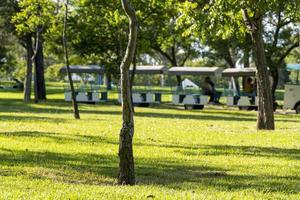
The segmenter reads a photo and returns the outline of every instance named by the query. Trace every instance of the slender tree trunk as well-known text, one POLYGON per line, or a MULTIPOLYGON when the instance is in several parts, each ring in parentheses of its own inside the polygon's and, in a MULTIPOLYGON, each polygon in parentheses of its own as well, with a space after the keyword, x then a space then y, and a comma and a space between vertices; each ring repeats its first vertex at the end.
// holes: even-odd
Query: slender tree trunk
POLYGON ((136 59, 137 54, 137 50, 135 50, 133 58, 133 69, 131 73, 130 79, 130 83, 131 91, 134 83, 134 82, 136 70, 137 62, 137 57, 136 59))
POLYGON ((68 14, 68 10, 69 0, 67 0, 65 4, 65 12, 64 21, 63 38, 63 45, 65 57, 65 62, 67 70, 67 73, 71 90, 72 101, 74 116, 75 119, 80 119, 80 116, 78 106, 76 99, 76 96, 73 83, 72 76, 70 71, 69 60, 68 48, 67 43, 67 32, 66 34, 67 28, 68 14))
POLYGON ((24 102, 26 103, 30 102, 31 98, 31 94, 32 78, 32 68, 33 70, 32 60, 33 54, 34 54, 32 46, 32 39, 31 35, 27 35, 26 38, 26 42, 27 60, 27 65, 25 81, 24 94, 24 102))
POLYGON ((30 62, 34 63, 34 102, 37 103, 38 103, 38 84, 37 80, 38 75, 37 73, 38 69, 37 64, 35 61, 37 54, 40 38, 40 30, 41 29, 37 28, 35 42, 34 53, 31 59, 32 61, 30 62))
MULTIPOLYGON (((34 77, 34 83, 33 81, 34 87, 34 103, 38 103, 39 102, 38 95, 38 90, 37 75, 38 77, 37 72, 37 66, 38 65, 34 64, 34 75, 33 79, 34 77)), ((34 63, 35 63, 33 58, 32 61, 34 63)))
POLYGON ((134 53, 133 62, 133 69, 131 73, 130 80, 130 86, 131 100, 132 104, 133 112, 135 112, 133 100, 133 88, 135 76, 137 63, 137 48, 134 53))
MULTIPOLYGON (((244 49, 244 56, 243 58, 244 68, 249 68, 250 66, 250 55, 251 47, 250 49, 247 45, 244 49)), ((243 90, 245 89, 244 87, 246 84, 246 79, 248 78, 244 77, 243 78, 243 90)), ((247 44, 248 42, 249 39, 247 39, 246 40, 247 44)), ((247 38, 248 38, 248 33, 246 37, 247 38)), ((251 40, 251 37, 250 39, 251 40)))
POLYGON ((38 46, 36 55, 35 59, 36 71, 37 83, 38 99, 41 100, 46 100, 46 90, 44 72, 44 63, 43 46, 43 39, 41 35, 38 42, 38 46))
MULTIPOLYGON (((39 92, 38 87, 38 64, 39 64, 36 60, 38 54, 39 48, 41 44, 40 45, 42 30, 43 32, 43 28, 42 26, 38 26, 36 31, 35 44, 34 51, 34 55, 32 57, 32 63, 34 63, 34 102, 37 103, 38 103, 39 98, 38 97, 39 94, 37 93, 39 92)), ((38 5, 37 12, 38 10, 38 15, 41 19, 41 10, 42 8, 38 1, 38 5)))
POLYGON ((275 92, 276 92, 277 87, 279 79, 279 65, 275 62, 272 60, 272 54, 267 56, 266 55, 267 65, 270 69, 270 74, 272 78, 272 82, 270 83, 271 87, 271 90, 273 102, 276 102, 275 92))
POLYGON ((254 18, 250 18, 246 10, 243 10, 243 15, 246 25, 247 25, 251 35, 253 44, 253 51, 256 65, 257 69, 257 78, 258 100, 258 108, 257 125, 257 129, 262 130, 262 129, 267 130, 274 130, 275 128, 273 108, 273 102, 271 90, 270 85, 269 75, 267 67, 267 62, 265 53, 264 42, 263 38, 262 15, 258 17, 254 18))
MULTIPOLYGON (((244 68, 250 68, 250 54, 251 48, 247 46, 247 47, 244 48, 244 57, 243 58, 244 68)), ((248 39, 245 40, 248 41, 248 39)))
MULTIPOLYGON (((171 61, 173 66, 175 67, 179 65, 178 64, 176 58, 175 47, 172 47, 172 61, 171 61)), ((180 87, 181 87, 182 79, 180 75, 177 75, 176 78, 177 82, 177 86, 180 87)))
POLYGON ((276 101, 276 97, 275 93, 276 95, 276 90, 278 85, 279 79, 279 70, 276 66, 276 68, 273 68, 275 69, 271 71, 272 79, 273 77, 272 90, 272 97, 274 103, 276 101))
POLYGON ((135 185, 135 174, 133 152, 133 147, 132 145, 134 133, 134 114, 131 100, 130 81, 129 70, 131 62, 132 63, 136 46, 137 37, 138 31, 138 24, 136 15, 135 11, 131 5, 130 0, 121 0, 123 8, 127 15, 129 19, 129 39, 125 55, 122 62, 120 67, 121 73, 121 84, 122 106, 122 113, 123 119, 122 128, 120 132, 119 147, 119 157, 120 161, 119 166, 119 172, 118 183, 128 185, 135 185))
POLYGON ((109 71, 106 75, 106 84, 107 90, 112 90, 112 79, 111 74, 109 71))

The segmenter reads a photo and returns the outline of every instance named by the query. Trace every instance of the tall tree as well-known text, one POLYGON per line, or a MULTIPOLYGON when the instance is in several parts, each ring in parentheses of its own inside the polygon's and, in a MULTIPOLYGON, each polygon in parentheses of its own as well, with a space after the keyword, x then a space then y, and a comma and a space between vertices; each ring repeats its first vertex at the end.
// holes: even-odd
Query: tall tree
POLYGON ((26 69, 24 93, 24 102, 28 103, 30 101, 31 97, 32 70, 33 66, 32 59, 34 53, 33 50, 32 36, 32 32, 28 33, 21 34, 20 32, 16 30, 16 26, 13 22, 14 17, 19 13, 21 9, 19 4, 20 2, 16 0, 8 0, 4 1, 0 1, 1 16, 5 19, 5 23, 4 27, 8 30, 7 31, 12 33, 18 37, 20 43, 26 50, 27 56, 26 61, 27 59, 27 65, 26 69))
MULTIPOLYGON (((37 103, 38 103, 39 99, 39 96, 38 91, 39 93, 38 86, 38 75, 39 67, 37 61, 36 63, 36 59, 38 54, 39 48, 40 44, 39 46, 41 35, 41 31, 42 31, 40 27, 37 27, 35 39, 35 44, 33 50, 33 54, 31 62, 34 63, 34 95, 34 102, 37 103)), ((38 9, 40 9, 39 7, 38 9)))
POLYGON ((69 4, 69 0, 66 0, 65 5, 65 9, 63 34, 63 44, 65 60, 65 63, 70 86, 72 99, 73 110, 75 119, 80 119, 80 115, 77 102, 76 100, 76 96, 73 83, 72 76, 70 71, 69 60, 68 46, 67 41, 68 37, 67 36, 67 31, 68 13, 69 9, 68 8, 69 4))
MULTIPOLYGON (((241 9, 244 22, 251 36, 252 40, 252 47, 253 55, 257 70, 257 78, 258 108, 257 125, 257 129, 275 130, 275 126, 273 108, 274 99, 272 93, 269 76, 270 74, 268 71, 268 62, 265 49, 264 32, 264 26, 263 21, 265 17, 268 13, 273 13, 272 15, 278 12, 278 4, 285 7, 288 13, 296 13, 300 5, 300 1, 275 1, 271 0, 267 1, 257 0, 252 1, 254 2, 243 1, 241 5, 241 9)), ((276 30, 275 35, 279 33, 276 30)), ((287 51, 285 52, 288 54, 291 52, 287 51)))
MULTIPOLYGON (((51 25, 51 21, 52 22, 55 15, 55 3, 51 1, 45 0, 21 0, 16 2, 18 9, 15 15, 12 19, 19 37, 25 37, 28 43, 27 48, 29 53, 29 43, 28 36, 34 36, 35 38, 34 42, 32 42, 34 47, 33 50, 37 49, 34 55, 34 59, 32 62, 35 66, 35 95, 38 97, 34 99, 46 100, 46 93, 44 73, 44 67, 43 44, 43 35, 51 25)), ((24 91, 30 91, 26 86, 24 91)), ((28 98, 29 95, 25 93, 25 98, 28 98)), ((30 67, 28 67, 28 71, 30 74, 30 67)), ((30 84, 24 84, 28 86, 30 84)), ((30 66, 30 63, 27 64, 30 66)))
POLYGON ((87 0, 83 0, 78 2, 74 2, 74 15, 70 16, 70 27, 69 31, 70 39, 70 44, 76 53, 84 57, 97 57, 97 62, 105 66, 106 78, 108 90, 111 86, 112 78, 119 79, 120 72, 119 69, 126 46, 127 25, 126 16, 121 13, 119 9, 121 6, 121 2, 117 1, 87 0))
POLYGON ((34 54, 32 46, 33 46, 32 41, 32 36, 29 34, 28 33, 25 37, 25 46, 27 53, 27 65, 25 77, 24 94, 24 101, 25 103, 29 103, 31 99, 31 93, 32 81, 32 77, 33 67, 32 58, 34 54))
POLYGON ((46 94, 45 74, 44 57, 44 40, 42 35, 40 35, 37 41, 37 50, 36 55, 34 60, 36 68, 36 73, 35 75, 37 79, 36 78, 37 96, 38 100, 45 100, 47 99, 46 94))
POLYGON ((267 68, 268 64, 266 54, 264 36, 263 36, 265 25, 263 20, 267 14, 273 15, 278 9, 278 3, 284 5, 286 12, 296 12, 299 7, 299 1, 279 1, 269 0, 265 1, 263 0, 239 1, 231 0, 225 1, 221 0, 209 1, 200 1, 197 0, 192 2, 185 0, 184 9, 185 16, 191 24, 196 22, 196 26, 192 25, 190 31, 199 28, 205 32, 200 32, 205 37, 209 34, 215 35, 221 38, 229 38, 237 33, 241 34, 241 35, 249 33, 251 36, 251 44, 253 56, 257 69, 258 95, 259 103, 258 107, 257 128, 262 129, 272 130, 275 128, 273 110, 273 100, 271 92, 268 69, 267 68))
POLYGON ((119 166, 119 175, 118 182, 119 184, 134 185, 135 183, 135 173, 133 151, 133 145, 132 145, 134 133, 134 117, 133 106, 131 100, 130 80, 129 73, 129 69, 134 57, 136 46, 138 31, 138 22, 137 17, 135 11, 132 6, 130 0, 121 0, 123 8, 129 20, 129 38, 127 47, 125 55, 122 62, 120 66, 121 76, 121 88, 123 121, 122 126, 120 133, 119 150, 119 157, 120 161, 119 166))
POLYGON ((285 67, 285 59, 291 54, 293 50, 299 47, 300 38, 299 37, 299 29, 298 25, 299 19, 299 14, 298 10, 294 9, 290 10, 286 4, 286 2, 280 1, 275 7, 273 12, 268 12, 264 18, 264 23, 267 27, 264 31, 265 44, 266 52, 267 63, 271 73, 273 79, 272 84, 272 95, 274 100, 276 100, 275 93, 278 85, 279 79, 279 70, 285 67))
POLYGON ((257 84, 258 106, 257 125, 257 129, 262 129, 271 130, 275 129, 274 117, 273 108, 273 100, 270 85, 269 74, 267 66, 263 36, 263 28, 262 23, 263 17, 263 13, 258 12, 254 13, 250 18, 248 9, 242 9, 244 21, 247 26, 252 38, 254 58, 257 70, 257 84))

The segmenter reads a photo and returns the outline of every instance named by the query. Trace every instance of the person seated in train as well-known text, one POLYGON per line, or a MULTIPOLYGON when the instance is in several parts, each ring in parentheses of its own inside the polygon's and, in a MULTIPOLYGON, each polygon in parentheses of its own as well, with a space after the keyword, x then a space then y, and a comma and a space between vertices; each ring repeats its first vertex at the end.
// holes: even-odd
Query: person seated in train
POLYGON ((219 95, 215 88, 215 84, 214 83, 210 78, 211 77, 206 77, 202 86, 202 91, 203 95, 206 95, 210 97, 209 102, 215 103, 219 103, 219 95))
POLYGON ((256 89, 256 79, 254 83, 253 84, 253 80, 250 76, 246 81, 245 85, 244 86, 244 95, 250 97, 251 99, 250 103, 251 101, 251 103, 255 103, 256 89))
POLYGON ((251 96, 251 98, 254 94, 254 85, 253 80, 250 76, 246 81, 244 87, 244 95, 247 96, 251 96))

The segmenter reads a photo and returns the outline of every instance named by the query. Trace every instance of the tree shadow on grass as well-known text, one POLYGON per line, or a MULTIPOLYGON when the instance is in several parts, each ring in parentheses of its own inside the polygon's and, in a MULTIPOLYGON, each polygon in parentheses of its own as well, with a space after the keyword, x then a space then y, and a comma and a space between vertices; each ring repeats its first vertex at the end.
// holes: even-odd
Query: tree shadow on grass
POLYGON ((256 157, 275 158, 279 158, 289 160, 296 160, 296 161, 300 160, 300 149, 296 149, 271 147, 246 146, 219 145, 203 145, 196 147, 183 146, 179 146, 173 145, 175 146, 169 146, 169 148, 179 148, 177 152, 181 153, 186 156, 196 156, 200 155, 211 156, 243 156, 256 157))
MULTIPOLYGON (((244 146, 222 145, 196 145, 191 146, 185 145, 181 145, 169 143, 164 143, 159 141, 149 142, 145 142, 135 141, 133 146, 146 147, 157 147, 170 149, 174 149, 174 151, 182 154, 185 156, 196 156, 200 155, 209 156, 228 156, 232 155, 237 156, 250 156, 257 157, 278 158, 294 160, 300 160, 300 149, 292 148, 265 147, 255 146, 244 146)), ((57 133, 46 132, 32 131, 20 131, 16 132, 0 132, 0 137, 12 137, 18 140, 18 139, 23 140, 22 138, 36 138, 34 139, 45 138, 51 139, 57 143, 61 142, 68 143, 79 143, 83 145, 95 145, 100 146, 104 143, 106 144, 117 145, 119 144, 117 139, 102 136, 88 135, 73 135, 57 133)))
MULTIPOLYGON (((223 168, 206 165, 191 164, 187 161, 173 157, 172 154, 166 157, 157 158, 145 157, 136 157, 136 169, 139 185, 157 185, 178 190, 183 189, 181 184, 189 183, 190 189, 195 189, 200 186, 202 187, 213 188, 222 191, 235 191, 252 189, 260 192, 264 191, 278 193, 295 194, 299 192, 299 184, 300 178, 298 175, 292 176, 272 176, 268 175, 260 176, 254 176, 250 174, 240 174, 232 173, 229 165, 223 168)), ((30 179, 49 179, 54 181, 72 184, 103 185, 113 185, 118 172, 118 158, 116 154, 101 154, 101 148, 99 148, 99 154, 85 153, 75 153, 71 154, 45 151, 34 151, 30 149, 20 150, 13 150, 6 148, 0 148, 0 166, 6 170, 0 172, 0 176, 24 176, 30 179), (34 171, 27 171, 31 167, 34 171)), ((300 149, 288 149, 264 147, 216 145, 183 146, 174 144, 157 144, 137 142, 134 146, 156 146, 167 149, 170 148, 187 156, 199 155, 198 151, 204 156, 221 156, 225 155, 230 156, 251 156, 275 158, 299 160, 300 149)), ((62 141, 67 142, 78 142, 82 145, 88 145, 101 146, 102 142, 117 146, 118 142, 104 137, 77 135, 73 136, 63 135, 53 133, 27 132, 21 132, 19 133, 0 133, 0 136, 21 138, 25 137, 32 138, 46 137, 52 139, 56 142, 62 141)), ((246 162, 244 167, 247 168, 246 162)))
POLYGON ((191 110, 185 110, 183 106, 181 106, 170 104, 160 104, 158 105, 151 106, 148 108, 158 110, 178 110, 180 113, 180 111, 189 112, 192 114, 200 113, 215 114, 216 114, 235 115, 255 117, 256 116, 256 112, 252 111, 240 111, 237 109, 227 109, 229 108, 223 105, 218 105, 207 107, 206 107, 202 110, 193 109, 191 110))
MULTIPOLYGON (((180 160, 170 158, 160 159, 138 157, 136 160, 136 168, 139 185, 160 185, 164 187, 181 190, 183 183, 190 183, 189 189, 195 189, 200 186, 202 187, 213 188, 222 191, 237 191, 247 189, 252 189, 261 192, 267 191, 276 193, 280 192, 288 194, 295 194, 299 192, 299 184, 300 178, 297 176, 262 176, 240 175, 233 174, 227 169, 206 166, 185 164, 180 160)), ((114 155, 88 154, 84 153, 71 154, 50 152, 42 152, 2 149, 0 151, 0 162, 1 166, 7 169, 0 173, 1 176, 17 176, 21 175, 31 179, 50 179, 54 181, 72 184, 103 185, 107 184, 110 185, 114 184, 118 171, 118 157, 114 155), (28 172, 23 168, 38 168, 41 170, 28 172)))
MULTIPOLYGON (((136 112, 134 116, 141 117, 154 118, 177 119, 182 119, 205 120, 220 120, 225 121, 223 120, 234 121, 238 120, 241 121, 255 121, 255 119, 253 118, 238 116, 232 116, 218 115, 210 114, 212 115, 207 114, 205 115, 201 113, 192 113, 191 115, 187 114, 179 114, 181 113, 175 114, 164 113, 142 112, 136 112)), ((0 108, 0 112, 14 112, 19 113, 17 112, 24 113, 42 113, 59 114, 72 113, 69 107, 60 106, 59 108, 45 108, 33 107, 29 105, 16 105, 8 107, 4 109, 0 108)), ((116 115, 121 116, 121 111, 96 110, 85 110, 81 109, 80 112, 82 114, 106 115, 116 115)), ((14 120, 14 119, 18 120, 18 118, 22 119, 20 116, 16 116, 2 115, 0 118, 8 120, 14 120)), ((25 120, 35 119, 38 120, 42 120, 46 119, 45 117, 41 117, 29 116, 28 119, 26 117, 22 118, 25 120)), ((48 118, 50 120, 55 120, 55 118, 48 118)))
MULTIPOLYGON (((179 109, 177 113, 157 112, 137 111, 134 116, 141 117, 153 118, 176 119, 181 119, 204 120, 209 120, 216 121, 214 120, 227 121, 235 121, 256 122, 256 117, 253 113, 235 112, 219 111, 215 112, 215 110, 212 112, 208 110, 198 111, 191 111, 187 114, 183 114, 179 109)), ((12 102, 7 100, 1 103, 0 104, 0 112, 33 113, 61 114, 65 114, 67 113, 72 114, 72 110, 70 105, 64 102, 57 102, 53 99, 50 104, 49 102, 45 103, 46 108, 40 107, 36 107, 30 104, 25 104, 21 101, 14 101, 12 102)), ((121 110, 89 110, 81 107, 80 112, 83 114, 108 115, 115 115, 121 116, 121 110)), ((276 121, 283 122, 300 122, 300 120, 283 118, 276 118, 276 121)), ((108 105, 97 105, 96 104, 97 108, 106 106, 108 105)), ((6 116, 12 119, 14 117, 6 116)), ((186 113, 188 111, 181 111, 186 113)), ((157 111, 160 109, 156 109, 157 111)))
MULTIPOLYGON (((171 119, 183 119, 202 120, 209 121, 209 120, 213 121, 217 120, 222 121, 236 121, 253 122, 257 121, 255 115, 246 115, 243 113, 238 113, 236 112, 232 114, 233 113, 222 112, 214 113, 216 112, 210 113, 208 111, 201 113, 203 112, 192 112, 189 114, 182 114, 178 112, 177 114, 171 113, 147 112, 143 111, 141 112, 138 111, 134 113, 136 117, 156 118, 171 119)), ((88 114, 111 115, 122 115, 121 111, 117 111, 97 110, 83 110, 80 112, 88 114)), ((275 121, 282 122, 300 122, 300 120, 280 118, 279 118, 275 121)))
MULTIPOLYGON (((31 168, 40 167, 46 170, 60 170, 59 176, 64 175, 65 177, 64 182, 73 183, 78 183, 93 184, 99 185, 103 184, 101 177, 105 177, 113 179, 117 177, 118 169, 118 157, 114 155, 89 154, 85 153, 72 154, 49 152, 41 152, 26 150, 13 150, 2 148, 0 148, 0 163, 1 167, 19 167, 24 168, 33 167, 31 168), (78 174, 88 174, 96 178, 100 178, 98 183, 93 182, 89 183, 90 177, 78 177, 78 174), (81 178, 78 181, 77 178, 81 178)), ((187 181, 191 177, 195 177, 195 171, 203 173, 204 172, 215 171, 218 169, 207 167, 182 165, 177 163, 176 160, 172 160, 164 161, 155 159, 143 158, 137 158, 137 170, 142 172, 138 175, 142 177, 141 180, 147 180, 147 183, 140 182, 143 184, 169 184, 175 182, 187 181), (174 177, 174 173, 178 175, 174 177)), ((42 177, 44 173, 39 174, 37 171, 36 174, 27 174, 29 178, 51 178, 46 176, 42 177)), ((12 172, 12 175, 19 174, 16 172, 12 172)), ((8 171, 6 169, 6 175, 9 175, 8 171)), ((56 177, 55 176, 52 172, 52 177, 56 177)), ((114 182, 109 183, 113 184, 114 182)))
POLYGON ((27 116, 9 115, 0 115, 0 121, 23 121, 28 122, 30 121, 35 122, 37 121, 42 122, 40 121, 50 122, 59 123, 67 121, 67 119, 57 117, 53 118, 48 117, 32 116, 33 115, 27 116))
MULTIPOLYGON (((250 113, 249 114, 241 112, 233 112, 219 111, 215 112, 215 111, 212 112, 208 110, 204 110, 206 111, 190 111, 190 113, 186 114, 187 111, 179 111, 175 115, 174 113, 160 112, 162 113, 157 112, 137 111, 135 112, 135 116, 140 117, 156 118, 171 119, 182 119, 203 120, 207 120, 234 121, 238 121, 255 122, 256 120, 256 114, 250 113), (184 112, 184 114, 181 113, 184 112)), ((122 115, 121 111, 117 111, 97 110, 83 110, 80 112, 88 114, 111 115, 122 115)), ((280 122, 300 122, 300 118, 299 120, 294 118, 292 119, 284 118, 280 117, 280 118, 276 117, 275 121, 280 122)))
POLYGON ((89 180, 91 185, 95 184, 103 184, 103 180, 99 178, 102 176, 109 177, 114 177, 117 173, 116 162, 117 164, 117 157, 115 156, 102 155, 77 153, 71 154, 51 152, 46 151, 44 152, 40 152, 28 150, 13 150, 1 148, 0 151, 0 165, 3 167, 13 167, 12 174, 16 174, 13 170, 14 168, 16 171, 21 170, 21 171, 25 177, 37 179, 50 179, 54 180, 68 183, 89 184, 89 180), (27 172, 22 168, 37 168, 35 167, 42 168, 42 170, 27 172), (90 181, 95 178, 100 180, 96 183, 95 180, 90 181), (85 177, 85 175, 91 176, 93 177, 85 177))
POLYGON ((6 138, 11 137, 11 138, 23 140, 25 138, 39 139, 44 138, 52 140, 56 143, 79 143, 82 145, 89 145, 87 144, 94 145, 100 145, 104 143, 106 144, 119 145, 118 141, 114 141, 102 136, 81 135, 70 135, 58 133, 45 132, 33 131, 20 131, 16 132, 0 132, 0 137, 4 137, 6 138))
MULTIPOLYGON (((1 100, 0 103, 0 114, 1 112, 10 113, 40 113, 55 114, 59 114, 68 113, 72 114, 72 107, 71 103, 65 102, 60 101, 51 99, 52 100, 47 100, 47 102, 42 102, 38 104, 25 104, 23 101, 19 100, 9 100, 5 99, 7 100, 1 100), (46 107, 41 107, 44 106, 46 107)), ((79 108, 81 113, 93 114, 93 112, 86 109, 85 110, 85 106, 94 106, 98 108, 105 107, 103 106, 114 105, 112 104, 98 105, 83 104, 79 104, 79 108)), ((115 112, 117 113, 111 113, 114 114, 120 114, 120 112, 115 112)))

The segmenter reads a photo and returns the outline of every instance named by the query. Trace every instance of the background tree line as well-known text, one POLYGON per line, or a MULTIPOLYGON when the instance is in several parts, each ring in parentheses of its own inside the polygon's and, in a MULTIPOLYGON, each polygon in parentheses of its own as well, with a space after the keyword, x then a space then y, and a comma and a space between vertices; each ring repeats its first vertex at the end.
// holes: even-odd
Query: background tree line
MULTIPOLYGON (((234 10, 237 4, 228 5, 224 11, 220 5, 207 9, 209 5, 206 1, 182 1, 167 0, 163 1, 133 1, 139 19, 140 29, 137 47, 137 62, 148 64, 150 56, 152 63, 163 64, 170 66, 197 65, 215 65, 229 67, 235 67, 238 63, 248 67, 253 63, 250 34, 243 27, 241 14, 234 15, 234 10)), ((63 62, 63 52, 61 35, 63 26, 62 1, 35 0, 11 1, 6 0, 1 2, 0 32, 1 36, 1 70, 3 75, 23 80, 31 74, 30 65, 36 66, 36 74, 39 99, 46 99, 46 94, 44 73, 51 72, 47 78, 54 80, 53 74, 58 75, 58 70, 63 62), (35 51, 35 41, 39 41, 34 63, 32 60, 35 51), (38 40, 36 36, 36 32, 40 32, 38 40), (27 62, 27 69, 23 64, 27 62)), ((71 53, 71 63, 77 64, 96 63, 106 66, 109 86, 112 79, 118 80, 119 76, 119 66, 126 46, 127 22, 126 16, 120 11, 121 3, 113 1, 83 0, 71 2, 71 12, 69 22, 69 29, 71 53)), ((267 62, 271 70, 274 81, 272 89, 274 95, 280 76, 279 72, 284 71, 286 58, 297 61, 297 55, 294 50, 299 46, 299 17, 295 8, 287 7, 291 4, 276 1, 273 7, 267 7, 264 13, 262 21, 264 26, 263 35, 266 51, 267 62)))

